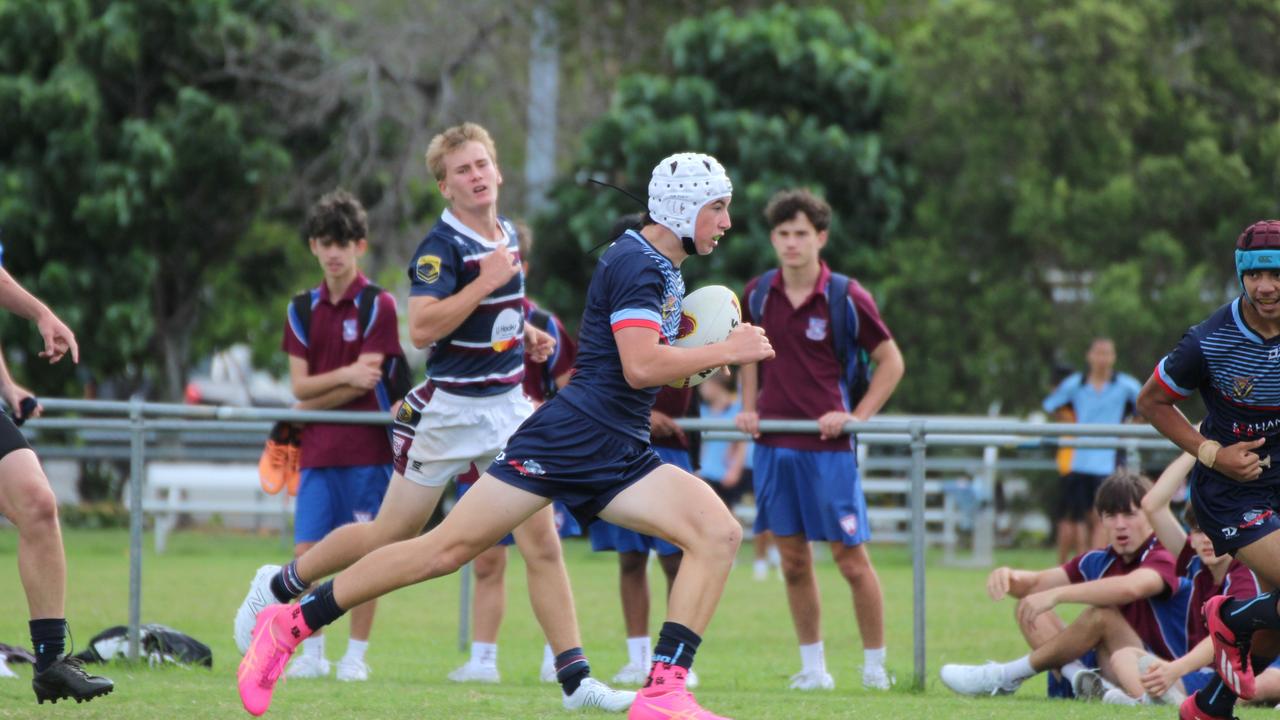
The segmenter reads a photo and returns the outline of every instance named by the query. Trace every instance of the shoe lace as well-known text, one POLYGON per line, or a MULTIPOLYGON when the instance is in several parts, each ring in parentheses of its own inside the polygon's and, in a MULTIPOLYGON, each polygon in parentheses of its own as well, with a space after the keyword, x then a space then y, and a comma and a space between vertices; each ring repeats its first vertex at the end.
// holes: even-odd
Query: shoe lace
POLYGON ((82 678, 88 678, 88 673, 85 668, 83 659, 70 655, 66 655, 61 661, 72 673, 82 678))

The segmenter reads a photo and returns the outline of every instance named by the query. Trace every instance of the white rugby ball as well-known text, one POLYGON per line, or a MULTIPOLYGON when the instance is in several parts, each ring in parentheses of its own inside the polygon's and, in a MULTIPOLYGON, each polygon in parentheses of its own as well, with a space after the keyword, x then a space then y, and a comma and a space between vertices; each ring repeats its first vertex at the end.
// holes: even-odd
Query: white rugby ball
MULTIPOLYGON (((680 328, 673 345, 679 347, 698 347, 724 341, 735 327, 741 323, 741 306, 735 293, 723 285, 709 285, 689 293, 683 300, 680 328)), ((688 378, 670 383, 672 387, 681 388, 696 386, 714 375, 721 368, 717 367, 704 370, 688 378)))

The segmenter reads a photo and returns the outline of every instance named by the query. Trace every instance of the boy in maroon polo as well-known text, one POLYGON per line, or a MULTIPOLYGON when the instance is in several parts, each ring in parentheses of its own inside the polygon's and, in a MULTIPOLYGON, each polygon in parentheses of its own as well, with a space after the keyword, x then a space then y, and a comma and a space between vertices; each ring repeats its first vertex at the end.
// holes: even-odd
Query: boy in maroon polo
MULTIPOLYGON (((737 420, 738 428, 756 437, 754 472, 757 513, 755 532, 772 531, 777 540, 791 613, 800 645, 802 670, 791 678, 793 690, 832 689, 835 683, 826 670, 819 620, 820 604, 809 541, 826 541, 852 592, 864 653, 863 686, 885 690, 892 684, 884 665, 883 599, 879 581, 864 544, 869 538, 866 509, 851 436, 842 430, 846 422, 870 419, 886 403, 904 373, 904 361, 870 294, 850 279, 840 316, 846 318, 846 333, 876 366, 865 394, 852 404, 834 339, 843 336, 830 327, 833 314, 828 302, 832 273, 818 255, 827 240, 831 214, 829 204, 805 190, 785 190, 774 195, 765 211, 779 265, 756 318, 750 301, 743 301, 744 321, 759 325, 776 344, 776 357, 762 364, 742 366, 742 411, 737 420), (759 434, 759 419, 818 419, 821 434, 759 434)), ((762 278, 748 282, 743 300, 751 298, 762 278)))
POLYGON ((1037 571, 997 567, 987 578, 987 593, 996 602, 1007 596, 1018 598, 1015 618, 1033 652, 1010 662, 979 665, 945 664, 939 673, 944 684, 957 693, 971 695, 1013 694, 1023 681, 1042 671, 1060 669, 1079 698, 1101 698, 1111 685, 1103 677, 1122 683, 1122 690, 1136 698, 1144 693, 1136 674, 1118 677, 1113 671, 1111 656, 1124 647, 1147 648, 1158 657, 1169 660, 1185 652, 1185 603, 1169 602, 1180 587, 1173 556, 1158 542, 1139 504, 1152 485, 1146 478, 1121 471, 1109 477, 1097 491, 1095 507, 1108 534, 1109 546, 1079 555, 1063 565, 1037 571), (1067 627, 1052 609, 1063 602, 1092 605, 1067 627), (1095 650, 1100 672, 1087 669, 1080 659, 1095 650))
MULTIPOLYGON (((371 297, 364 292, 364 301, 374 303, 363 315, 358 305, 368 281, 358 269, 358 259, 367 251, 367 214, 358 199, 341 189, 321 198, 311 209, 306 230, 309 248, 319 261, 324 281, 310 291, 310 318, 300 316, 296 303, 289 306, 282 348, 289 354, 292 389, 302 409, 389 410, 391 401, 382 371, 384 358, 403 355, 399 341, 396 301, 384 290, 371 297), (365 326, 360 328, 360 318, 368 316, 365 326)), ((375 425, 311 424, 302 431, 301 480, 296 504, 295 556, 300 556, 335 528, 350 522, 367 522, 376 515, 392 473, 392 454, 387 428, 375 425)), ((366 680, 369 672, 364 659, 375 610, 374 601, 353 610, 347 652, 337 666, 338 680, 366 680)), ((298 678, 325 677, 330 669, 324 654, 324 635, 309 637, 298 660, 289 667, 288 676, 298 678)))

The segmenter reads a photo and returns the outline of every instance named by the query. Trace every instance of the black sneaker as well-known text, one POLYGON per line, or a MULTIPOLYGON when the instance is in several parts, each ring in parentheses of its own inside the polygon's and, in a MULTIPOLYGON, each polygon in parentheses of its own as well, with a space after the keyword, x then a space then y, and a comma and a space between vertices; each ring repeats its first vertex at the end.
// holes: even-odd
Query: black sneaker
POLYGON ((59 699, 73 698, 79 703, 110 693, 115 687, 110 679, 88 674, 84 668, 83 661, 75 657, 64 655, 43 671, 36 674, 32 681, 32 686, 40 705, 46 700, 56 703, 59 699))

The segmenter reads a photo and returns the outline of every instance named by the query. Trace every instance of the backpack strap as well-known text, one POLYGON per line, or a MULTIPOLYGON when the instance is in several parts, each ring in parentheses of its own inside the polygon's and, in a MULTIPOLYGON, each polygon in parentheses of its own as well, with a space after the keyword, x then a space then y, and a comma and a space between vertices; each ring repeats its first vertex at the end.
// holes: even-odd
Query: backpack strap
POLYGON ((317 290, 307 290, 297 293, 291 300, 289 308, 289 322, 295 334, 305 347, 309 347, 309 332, 312 309, 317 299, 317 290))
POLYGON ((378 304, 377 300, 382 291, 380 287, 371 283, 362 288, 355 301, 358 313, 358 323, 361 339, 366 337, 376 319, 378 304))
POLYGON ((764 272, 759 278, 757 283, 748 297, 748 308, 752 319, 756 325, 761 325, 765 306, 769 290, 778 270, 774 268, 764 272))
POLYGON ((831 328, 831 336, 837 360, 842 368, 847 367, 850 356, 850 347, 857 342, 857 313, 851 311, 848 295, 850 280, 848 276, 832 271, 826 288, 831 328))

